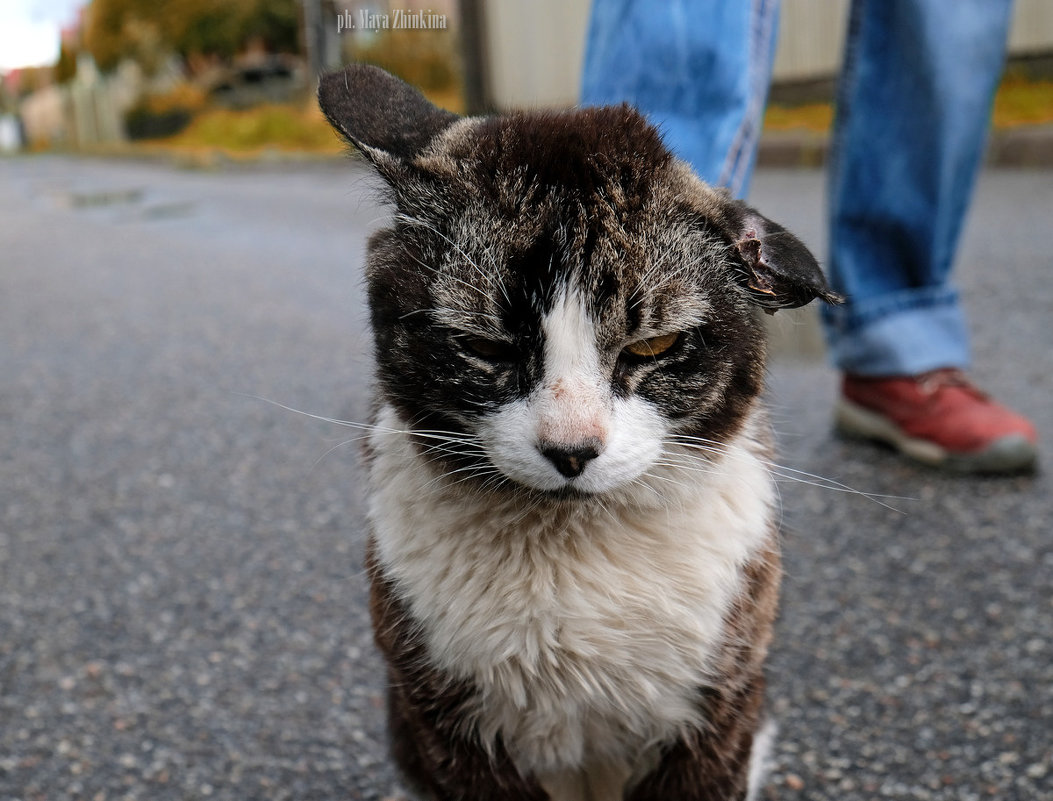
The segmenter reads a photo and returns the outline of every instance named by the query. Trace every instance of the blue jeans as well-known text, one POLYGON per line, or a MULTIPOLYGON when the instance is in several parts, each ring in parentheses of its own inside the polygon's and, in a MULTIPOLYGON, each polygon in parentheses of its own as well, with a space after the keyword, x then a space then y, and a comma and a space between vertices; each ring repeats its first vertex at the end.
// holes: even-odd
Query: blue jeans
MULTIPOLYGON (((1004 60, 1012 0, 855 0, 852 6, 833 135, 828 179, 830 258, 827 271, 832 286, 850 299, 844 306, 824 309, 823 318, 832 360, 843 371, 872 376, 914 374, 940 367, 966 367, 969 361, 968 333, 958 297, 950 282, 951 267, 968 202, 982 158, 991 104, 1004 60)), ((594 0, 587 41, 582 100, 589 104, 631 101, 658 124, 671 148, 710 183, 726 186, 741 197, 748 187, 770 74, 778 12, 777 0, 641 0, 594 0)))

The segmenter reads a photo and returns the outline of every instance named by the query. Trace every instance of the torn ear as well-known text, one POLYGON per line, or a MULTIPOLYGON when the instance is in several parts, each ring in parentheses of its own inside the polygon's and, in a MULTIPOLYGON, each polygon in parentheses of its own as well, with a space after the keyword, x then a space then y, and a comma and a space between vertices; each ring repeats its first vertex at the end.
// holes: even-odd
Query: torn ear
POLYGON ((435 107, 415 88, 382 70, 371 65, 351 64, 341 71, 328 74, 321 78, 318 90, 319 105, 330 123, 347 141, 358 149, 379 169, 391 157, 399 162, 408 162, 421 152, 436 136, 458 119, 458 115, 435 107))
POLYGON ((773 314, 779 309, 800 307, 818 298, 830 304, 841 304, 844 299, 830 289, 815 259, 805 245, 791 233, 744 204, 735 203, 732 237, 736 253, 741 261, 743 282, 754 301, 768 313, 773 314))

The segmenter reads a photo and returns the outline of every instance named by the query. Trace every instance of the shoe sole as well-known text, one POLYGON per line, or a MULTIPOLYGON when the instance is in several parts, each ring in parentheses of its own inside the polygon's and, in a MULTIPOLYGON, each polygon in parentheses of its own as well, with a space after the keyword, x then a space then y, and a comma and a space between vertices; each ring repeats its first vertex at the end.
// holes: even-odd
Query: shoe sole
POLYGON ((909 436, 886 418, 842 397, 838 402, 835 414, 835 426, 838 433, 847 437, 886 443, 907 457, 931 467, 957 473, 1006 474, 1034 471, 1037 461, 1037 450, 1034 444, 1020 434, 1008 435, 996 441, 984 450, 966 454, 955 453, 929 441, 909 436))

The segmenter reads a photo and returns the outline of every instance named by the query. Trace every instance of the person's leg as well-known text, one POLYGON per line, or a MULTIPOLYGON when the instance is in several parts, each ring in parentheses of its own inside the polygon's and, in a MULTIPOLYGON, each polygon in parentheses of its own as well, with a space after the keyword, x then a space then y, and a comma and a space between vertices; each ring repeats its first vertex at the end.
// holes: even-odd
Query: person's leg
POLYGON ((969 360, 968 335, 957 295, 948 280, 966 208, 982 158, 991 104, 1003 65, 1011 2, 1007 0, 957 0, 951 9, 944 0, 857 0, 852 8, 839 93, 829 180, 830 224, 830 280, 835 289, 850 298, 846 305, 824 311, 833 361, 844 371, 865 376, 915 374, 941 367, 965 367, 969 360))
POLYGON ((853 3, 835 125, 829 188, 831 242, 829 271, 832 286, 849 298, 845 306, 824 309, 825 327, 833 361, 845 373, 837 425, 844 432, 883 440, 921 461, 958 470, 1002 472, 1029 467, 1034 463, 1036 434, 1029 422, 975 390, 960 372, 969 362, 968 332, 958 298, 949 278, 966 209, 981 162, 992 100, 1003 65, 1011 0, 960 0, 951 7, 942 0, 857 0, 853 3))
POLYGON ((773 59, 779 0, 749 0, 729 3, 724 0, 665 0, 661 3, 631 0, 594 0, 587 37, 581 103, 590 105, 629 102, 646 114, 661 129, 666 143, 708 183, 727 187, 737 196, 745 195, 754 162, 773 59))

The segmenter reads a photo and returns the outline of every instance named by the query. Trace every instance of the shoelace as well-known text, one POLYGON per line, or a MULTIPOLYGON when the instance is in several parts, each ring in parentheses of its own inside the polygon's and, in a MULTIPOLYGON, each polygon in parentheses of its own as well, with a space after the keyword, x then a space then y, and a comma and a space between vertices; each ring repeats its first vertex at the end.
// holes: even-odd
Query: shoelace
POLYGON ((927 394, 932 395, 944 388, 958 388, 964 390, 979 400, 987 401, 988 396, 972 384, 962 370, 958 368, 940 368, 917 376, 916 380, 920 389, 927 394))

